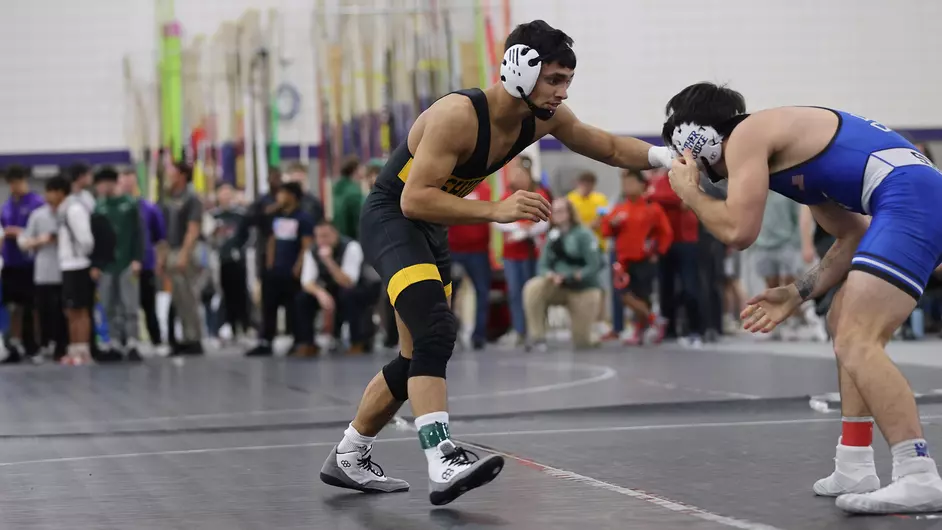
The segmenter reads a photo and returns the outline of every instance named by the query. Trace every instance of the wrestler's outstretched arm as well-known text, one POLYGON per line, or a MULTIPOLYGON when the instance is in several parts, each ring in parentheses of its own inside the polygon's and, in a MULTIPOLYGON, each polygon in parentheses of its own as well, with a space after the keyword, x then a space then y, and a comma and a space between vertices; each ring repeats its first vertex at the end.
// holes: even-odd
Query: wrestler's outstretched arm
POLYGON ((659 167, 670 167, 671 153, 667 147, 655 146, 637 138, 617 136, 579 120, 568 106, 564 104, 559 106, 551 122, 550 133, 572 151, 587 157, 616 167, 637 170, 649 169, 659 167))

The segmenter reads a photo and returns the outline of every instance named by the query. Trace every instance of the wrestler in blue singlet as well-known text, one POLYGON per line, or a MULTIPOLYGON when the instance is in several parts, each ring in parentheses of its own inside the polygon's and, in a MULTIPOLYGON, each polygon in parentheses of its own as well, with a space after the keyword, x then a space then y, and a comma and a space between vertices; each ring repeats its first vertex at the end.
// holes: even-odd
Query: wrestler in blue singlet
POLYGON ((940 263, 942 255, 942 172, 910 142, 894 131, 877 122, 845 112, 828 109, 838 115, 839 123, 836 133, 825 149, 808 161, 770 175, 770 189, 803 204, 812 205, 830 200, 851 211, 873 216, 870 228, 858 247, 852 262, 852 269, 864 270, 886 280, 918 299, 921 295, 931 273, 940 263))

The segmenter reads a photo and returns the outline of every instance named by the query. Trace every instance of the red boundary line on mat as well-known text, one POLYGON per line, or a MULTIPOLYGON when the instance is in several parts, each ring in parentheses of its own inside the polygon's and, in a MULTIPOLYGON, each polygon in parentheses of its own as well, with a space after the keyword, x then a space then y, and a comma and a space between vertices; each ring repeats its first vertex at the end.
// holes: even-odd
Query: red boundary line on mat
POLYGON ((741 519, 732 518, 710 512, 698 507, 639 490, 609 483, 573 472, 557 468, 487 446, 462 440, 458 440, 463 444, 509 458, 529 468, 537 470, 554 478, 575 481, 589 486, 607 490, 639 500, 647 502, 674 512, 685 514, 705 520, 744 530, 782 530, 773 526, 741 519))

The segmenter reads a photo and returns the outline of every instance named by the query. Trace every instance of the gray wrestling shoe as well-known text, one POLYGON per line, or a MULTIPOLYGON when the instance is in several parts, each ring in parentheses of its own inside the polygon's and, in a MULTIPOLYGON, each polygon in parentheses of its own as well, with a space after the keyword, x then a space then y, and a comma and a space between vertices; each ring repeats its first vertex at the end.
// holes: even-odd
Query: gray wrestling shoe
POLYGON ((441 464, 430 470, 429 487, 431 504, 438 506, 448 504, 466 492, 489 483, 500 473, 504 465, 504 458, 498 455, 489 455, 480 460, 475 453, 456 446, 448 439, 439 444, 437 450, 440 454, 441 464))
POLYGON ((356 451, 339 454, 335 445, 323 466, 320 475, 321 480, 328 485, 370 493, 386 493, 408 491, 410 487, 406 481, 387 477, 380 466, 371 460, 371 446, 364 455, 356 451))

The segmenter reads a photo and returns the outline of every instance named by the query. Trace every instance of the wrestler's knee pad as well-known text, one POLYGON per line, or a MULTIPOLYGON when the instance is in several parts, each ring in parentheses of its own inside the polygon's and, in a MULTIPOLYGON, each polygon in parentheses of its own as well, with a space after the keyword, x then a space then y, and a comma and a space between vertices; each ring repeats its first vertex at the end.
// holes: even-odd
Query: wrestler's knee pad
POLYGON ((452 354, 457 337, 458 325, 456 317, 448 305, 442 284, 437 281, 423 281, 409 286, 401 292, 396 301, 396 309, 413 338, 413 354, 409 369, 409 377, 426 376, 445 378, 446 366, 452 354))
POLYGON ((387 385, 391 393, 396 400, 403 402, 408 399, 407 385, 411 360, 404 357, 400 354, 382 368, 382 372, 387 385))

